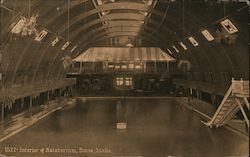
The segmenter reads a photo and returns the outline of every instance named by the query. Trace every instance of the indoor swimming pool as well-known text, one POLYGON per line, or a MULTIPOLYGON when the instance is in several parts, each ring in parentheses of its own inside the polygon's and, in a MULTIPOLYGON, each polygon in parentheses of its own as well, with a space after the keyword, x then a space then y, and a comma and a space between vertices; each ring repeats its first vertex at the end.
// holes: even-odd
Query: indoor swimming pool
POLYGON ((83 101, 85 99, 77 99, 76 104, 67 105, 63 108, 46 117, 35 124, 8 139, 1 144, 1 151, 6 155, 17 156, 59 156, 87 156, 152 156, 156 157, 175 156, 222 156, 233 155, 237 156, 246 154, 248 149, 248 141, 225 129, 211 129, 201 123, 201 118, 183 105, 179 104, 172 98, 159 98, 155 97, 134 98, 125 97, 121 98, 90 98, 83 101), (117 123, 126 123, 126 129, 117 129, 117 123))

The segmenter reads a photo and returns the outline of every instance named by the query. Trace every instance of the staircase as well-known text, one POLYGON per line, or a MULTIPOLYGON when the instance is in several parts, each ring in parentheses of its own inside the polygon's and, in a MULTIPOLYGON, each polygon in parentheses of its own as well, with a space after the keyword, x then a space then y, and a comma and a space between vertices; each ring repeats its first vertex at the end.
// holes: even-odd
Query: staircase
POLYGON ((246 123, 249 129, 249 121, 247 116, 243 108, 244 105, 246 105, 249 111, 249 103, 247 98, 249 97, 249 81, 245 81, 241 80, 237 81, 233 79, 232 78, 232 83, 222 101, 212 118, 209 122, 203 123, 211 128, 214 127, 212 126, 219 127, 225 125, 228 121, 232 119, 239 110, 241 111, 246 123))

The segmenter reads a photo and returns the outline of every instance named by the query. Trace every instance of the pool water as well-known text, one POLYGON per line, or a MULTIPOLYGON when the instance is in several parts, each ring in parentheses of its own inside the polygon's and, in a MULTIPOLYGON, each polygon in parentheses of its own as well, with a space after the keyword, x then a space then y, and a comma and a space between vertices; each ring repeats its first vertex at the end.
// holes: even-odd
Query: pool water
POLYGON ((210 129, 200 122, 203 120, 184 106, 177 103, 174 99, 168 98, 135 98, 131 99, 125 98, 120 99, 89 99, 85 102, 78 101, 73 105, 69 105, 45 118, 32 126, 13 136, 1 144, 1 150, 2 154, 16 156, 77 156, 151 156, 155 157, 180 156, 235 156, 246 155, 248 152, 248 141, 233 133, 225 129, 210 129), (126 129, 117 129, 117 123, 126 123, 126 129), (9 147, 19 149, 15 152, 7 151, 9 147))

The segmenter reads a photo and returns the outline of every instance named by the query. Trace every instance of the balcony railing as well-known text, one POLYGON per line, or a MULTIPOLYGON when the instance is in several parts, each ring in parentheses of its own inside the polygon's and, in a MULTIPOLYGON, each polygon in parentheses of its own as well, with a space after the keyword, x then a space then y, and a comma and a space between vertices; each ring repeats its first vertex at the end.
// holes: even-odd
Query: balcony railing
POLYGON ((68 86, 74 86, 72 85, 76 84, 76 79, 65 79, 61 80, 52 80, 44 82, 35 83, 23 86, 14 86, 6 88, 2 88, 0 91, 0 99, 4 98, 5 97, 10 97, 14 99, 17 98, 25 97, 26 96, 39 94, 43 92, 45 92, 49 90, 52 90, 65 87, 68 86))
POLYGON ((128 69, 130 68, 124 69, 121 68, 117 69, 90 69, 92 68, 84 69, 80 70, 80 68, 71 68, 68 73, 69 74, 76 74, 74 75, 88 73, 88 74, 91 73, 95 74, 96 73, 153 73, 151 74, 158 73, 167 73, 167 70, 163 68, 158 68, 156 69, 152 67, 149 67, 145 69, 144 68, 140 69, 128 69))

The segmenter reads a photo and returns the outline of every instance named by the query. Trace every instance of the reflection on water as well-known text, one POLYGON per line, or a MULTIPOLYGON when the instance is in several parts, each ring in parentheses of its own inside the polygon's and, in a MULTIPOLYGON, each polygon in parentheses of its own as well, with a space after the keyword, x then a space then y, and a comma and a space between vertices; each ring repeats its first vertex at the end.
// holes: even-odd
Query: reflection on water
MULTIPOLYGON (((45 148, 76 149, 77 153, 71 152, 58 154, 68 156, 72 155, 81 156, 101 156, 124 155, 163 156, 173 155, 192 156, 214 156, 237 155, 244 155, 247 151, 247 141, 226 130, 222 129, 211 130, 200 122, 201 119, 188 110, 171 99, 141 99, 137 99, 103 100, 96 100, 92 99, 85 102, 79 101, 75 104, 70 105, 42 120, 33 126, 16 135, 1 144, 1 148, 4 153, 4 147, 14 146, 15 147, 38 148, 45 148), (117 122, 126 122, 127 127, 125 132, 117 131, 116 126, 117 122)), ((24 153, 16 152, 9 155, 24 156, 28 155, 24 153)), ((56 156, 52 151, 45 156, 56 156)), ((45 154, 38 154, 42 156, 45 154)))

